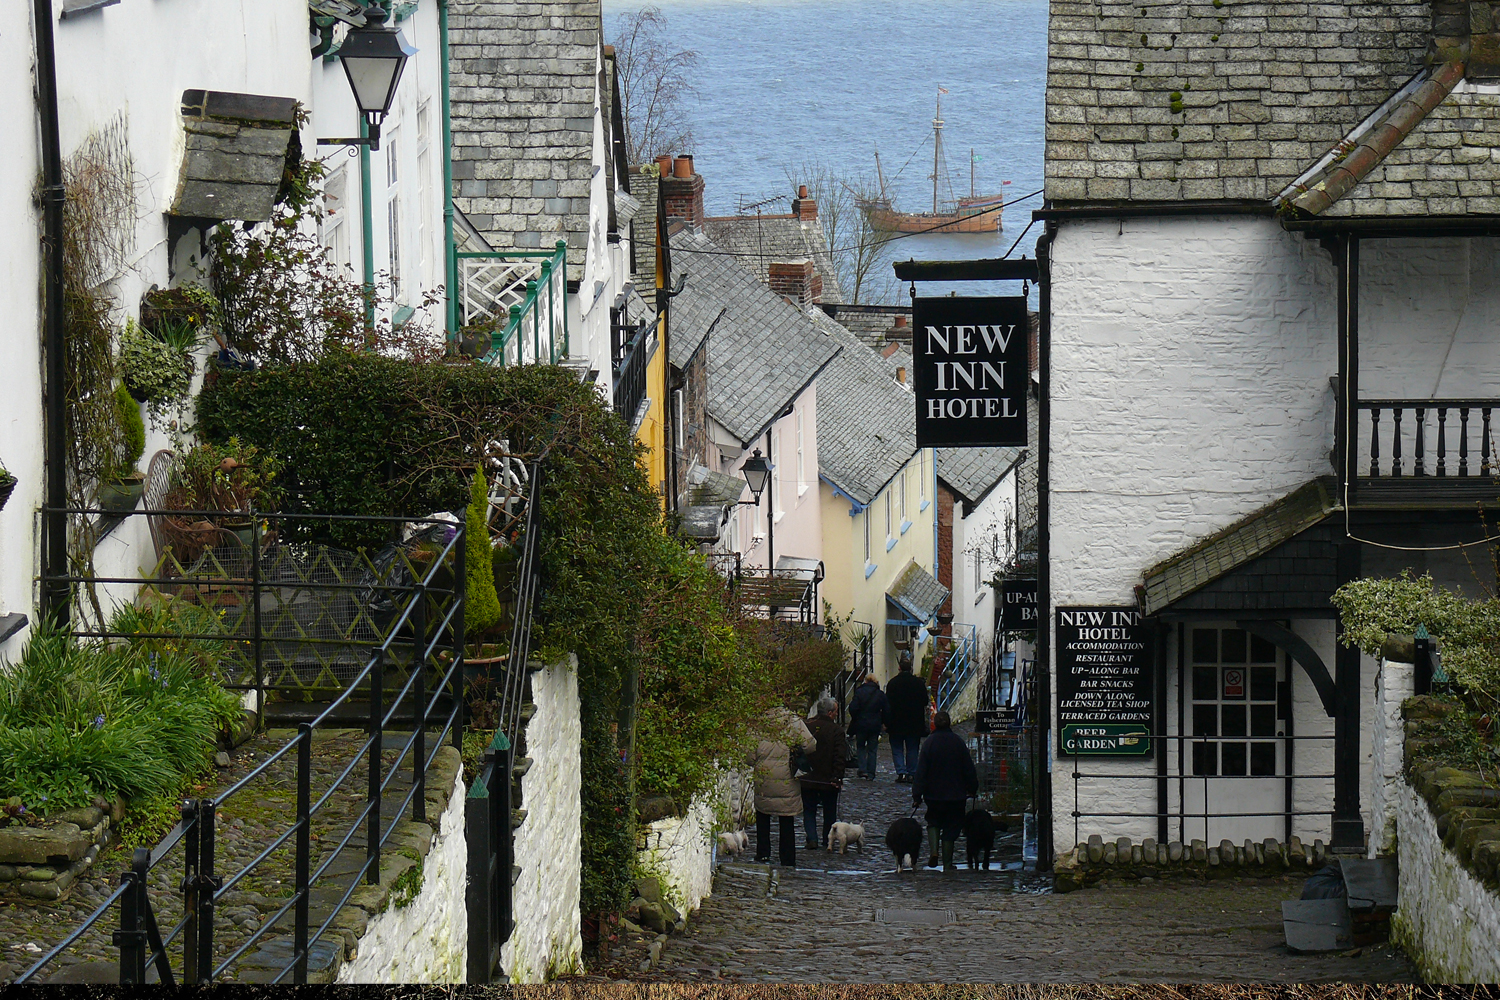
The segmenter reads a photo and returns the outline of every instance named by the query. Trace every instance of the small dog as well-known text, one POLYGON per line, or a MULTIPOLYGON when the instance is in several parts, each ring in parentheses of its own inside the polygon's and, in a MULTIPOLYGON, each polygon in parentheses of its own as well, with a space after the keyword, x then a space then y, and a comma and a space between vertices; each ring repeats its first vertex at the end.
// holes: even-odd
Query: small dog
POLYGON ((718 835, 721 852, 731 856, 736 856, 744 851, 748 846, 748 833, 744 830, 722 832, 718 835))
POLYGON ((976 807, 965 815, 963 822, 966 846, 966 857, 971 870, 977 868, 981 859, 986 870, 990 868, 991 855, 996 833, 996 823, 988 811, 976 807))
POLYGON ((914 818, 906 817, 894 821, 889 827, 885 837, 887 845, 892 851, 896 861, 898 873, 908 867, 915 870, 914 858, 919 855, 922 842, 922 829, 920 823, 914 818))
POLYGON ((846 847, 854 847, 862 851, 863 845, 864 829, 862 825, 842 822, 835 822, 830 829, 828 837, 827 849, 831 852, 836 850, 841 855, 846 853, 846 847))

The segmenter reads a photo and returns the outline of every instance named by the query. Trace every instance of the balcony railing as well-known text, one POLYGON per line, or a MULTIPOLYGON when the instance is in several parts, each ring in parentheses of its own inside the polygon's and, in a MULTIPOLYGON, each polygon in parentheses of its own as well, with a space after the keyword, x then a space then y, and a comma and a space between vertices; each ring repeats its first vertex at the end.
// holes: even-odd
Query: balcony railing
POLYGON ((461 325, 491 324, 494 330, 491 348, 482 360, 502 366, 538 363, 555 365, 569 354, 566 293, 566 242, 559 240, 552 251, 457 252, 460 290, 461 325))
POLYGON ((657 345, 658 334, 655 322, 643 321, 616 354, 613 384, 613 400, 615 412, 634 429, 635 418, 641 404, 647 397, 647 369, 649 361, 657 345))
POLYGON ((936 707, 941 710, 950 710, 967 684, 977 665, 978 652, 976 626, 955 622, 951 627, 952 635, 938 640, 951 645, 951 651, 940 678, 936 707))
POLYGON ((1357 449, 1354 456, 1355 502, 1416 502, 1466 505, 1475 501, 1500 501, 1500 488, 1495 478, 1500 469, 1495 444, 1496 421, 1500 421, 1500 399, 1368 399, 1357 402, 1357 449))

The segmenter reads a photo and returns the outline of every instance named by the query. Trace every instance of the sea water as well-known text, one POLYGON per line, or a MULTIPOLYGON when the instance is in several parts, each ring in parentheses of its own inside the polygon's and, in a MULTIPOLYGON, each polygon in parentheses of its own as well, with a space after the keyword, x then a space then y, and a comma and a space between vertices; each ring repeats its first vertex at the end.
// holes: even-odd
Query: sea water
MULTIPOLYGON (((693 152, 695 169, 706 179, 705 202, 710 215, 728 215, 765 198, 782 198, 761 211, 789 212, 788 197, 805 165, 819 162, 844 175, 874 177, 874 154, 878 148, 889 191, 899 210, 917 212, 932 209, 932 120, 939 87, 946 89, 942 107, 947 173, 940 198, 970 193, 970 149, 974 150, 975 190, 1016 200, 1042 188, 1047 0, 914 0, 900 5, 884 0, 654 0, 664 15, 672 46, 697 51, 693 93, 684 100, 696 137, 693 152)), ((1002 256, 1021 237, 1014 255, 1033 255, 1040 226, 1022 236, 1042 198, 1036 196, 1003 210, 1003 232, 994 234, 916 235, 899 239, 892 259, 967 259, 1002 256)), ((921 294, 1016 294, 1013 283, 930 284, 922 285, 921 294)), ((617 15, 645 5, 635 0, 605 0, 606 41, 612 42, 617 15)))

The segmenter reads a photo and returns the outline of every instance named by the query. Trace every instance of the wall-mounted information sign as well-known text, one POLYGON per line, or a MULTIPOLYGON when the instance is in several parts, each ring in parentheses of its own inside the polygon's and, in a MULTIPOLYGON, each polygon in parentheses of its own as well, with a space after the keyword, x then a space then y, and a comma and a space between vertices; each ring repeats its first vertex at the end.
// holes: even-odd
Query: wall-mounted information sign
POLYGON ((1073 755, 1127 755, 1152 756, 1152 741, 1148 738, 1155 729, 1154 663, 1149 631, 1136 608, 1128 607, 1057 607, 1056 618, 1058 723, 1061 753, 1073 755))
POLYGON ((1037 581, 1033 579, 1006 579, 1001 582, 999 617, 997 628, 1003 631, 1033 631, 1036 626, 1037 600, 1037 581))
POLYGON ((913 304, 914 389, 916 398, 916 434, 918 447, 1027 446, 1026 396, 1029 379, 1027 299, 1019 297, 918 297, 913 304))

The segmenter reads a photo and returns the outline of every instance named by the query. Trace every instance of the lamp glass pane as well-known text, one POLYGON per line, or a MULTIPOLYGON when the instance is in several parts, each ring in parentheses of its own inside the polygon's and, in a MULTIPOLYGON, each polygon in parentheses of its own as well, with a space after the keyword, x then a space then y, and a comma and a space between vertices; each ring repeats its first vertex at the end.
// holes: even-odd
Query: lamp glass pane
POLYGON ((351 57, 346 57, 342 60, 361 113, 382 113, 388 110, 389 100, 399 80, 404 61, 399 59, 351 57))

